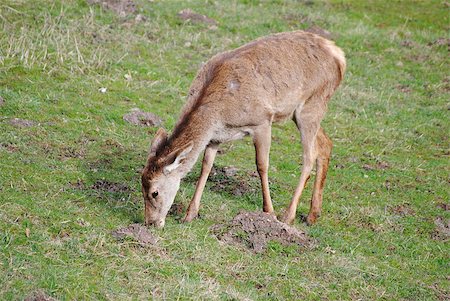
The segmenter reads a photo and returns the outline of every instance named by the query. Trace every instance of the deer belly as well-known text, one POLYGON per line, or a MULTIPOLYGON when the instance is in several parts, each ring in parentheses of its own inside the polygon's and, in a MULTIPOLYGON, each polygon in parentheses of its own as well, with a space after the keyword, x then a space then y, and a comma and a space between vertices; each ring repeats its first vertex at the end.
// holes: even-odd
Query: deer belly
POLYGON ((245 127, 233 128, 226 127, 216 132, 213 139, 211 140, 213 141, 221 143, 228 142, 236 140, 239 140, 245 137, 245 136, 249 136, 253 135, 253 129, 249 127, 245 127))

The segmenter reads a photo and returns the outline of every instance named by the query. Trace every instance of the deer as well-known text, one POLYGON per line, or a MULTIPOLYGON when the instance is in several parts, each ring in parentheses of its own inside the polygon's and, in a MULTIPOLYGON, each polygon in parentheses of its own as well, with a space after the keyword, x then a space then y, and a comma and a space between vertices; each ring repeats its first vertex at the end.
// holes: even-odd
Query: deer
POLYGON ((343 79, 346 66, 345 53, 332 41, 315 34, 298 30, 274 34, 254 40, 238 48, 215 55, 201 67, 191 85, 184 108, 170 136, 163 128, 158 129, 151 143, 147 161, 142 173, 142 189, 144 200, 145 224, 164 228, 166 216, 174 201, 182 179, 190 172, 200 155, 204 152, 200 175, 183 221, 188 223, 198 216, 201 198, 220 144, 250 136, 254 144, 256 167, 261 183, 263 211, 275 215, 270 194, 268 174, 272 124, 292 119, 300 132, 302 148, 302 163, 300 179, 289 205, 279 219, 289 225, 295 220, 297 205, 315 165, 316 172, 309 212, 306 219, 308 225, 315 224, 321 213, 324 186, 332 150, 332 142, 321 126, 329 101, 343 79))

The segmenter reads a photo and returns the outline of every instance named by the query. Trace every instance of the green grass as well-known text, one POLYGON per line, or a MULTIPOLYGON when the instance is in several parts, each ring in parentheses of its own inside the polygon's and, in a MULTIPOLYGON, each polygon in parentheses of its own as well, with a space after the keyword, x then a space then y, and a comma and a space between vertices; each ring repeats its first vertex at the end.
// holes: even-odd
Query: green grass
MULTIPOLYGON (((443 300, 449 297, 449 242, 433 239, 436 217, 450 218, 450 214, 436 205, 449 202, 449 59, 447 45, 431 44, 439 38, 448 38, 449 8, 441 1, 314 1, 312 6, 308 1, 136 1, 138 10, 148 20, 136 24, 134 17, 122 18, 82 1, 5 1, 0 4, 0 96, 6 101, 0 110, 0 300, 20 300, 38 289, 60 300, 112 299, 299 300, 443 300), (317 225, 308 228, 297 219, 295 226, 304 230, 318 241, 317 249, 301 252, 272 243, 267 253, 256 255, 232 246, 222 245, 207 231, 211 225, 229 220, 241 210, 261 210, 260 192, 240 197, 206 190, 202 200, 201 218, 190 224, 180 224, 175 217, 168 217, 165 230, 151 230, 161 238, 157 247, 140 248, 132 241, 118 242, 111 237, 110 230, 143 220, 143 203, 140 192, 139 170, 144 164, 149 143, 156 129, 135 127, 122 121, 122 116, 135 107, 161 115, 166 129, 172 129, 187 93, 189 85, 200 65, 216 53, 239 46, 257 37, 276 32, 307 28, 316 25, 331 31, 347 56, 348 68, 344 82, 332 100, 323 126, 334 141, 333 157, 324 198, 323 213, 317 225), (202 24, 183 23, 176 16, 177 12, 187 7, 218 20, 217 30, 202 24), (96 192, 89 188, 101 179, 124 185, 127 189, 117 192, 96 192), (34 120, 38 125, 19 129, 8 122, 13 117, 34 120), (377 162, 388 162, 388 169, 365 170, 364 165, 376 166, 377 162), (391 210, 401 204, 413 211, 402 216, 391 210), (77 180, 84 184, 84 189, 76 189, 77 180), (107 93, 98 92, 101 87, 107 87, 107 93)), ((299 136, 292 122, 274 126, 270 175, 275 208, 278 213, 287 205, 299 176, 301 162, 299 136)), ((215 161, 218 166, 236 165, 243 173, 254 170, 254 153, 250 140, 235 143, 215 161)), ((183 184, 175 200, 186 205, 192 195, 199 165, 183 184)), ((298 209, 298 215, 307 213, 311 190, 309 186, 298 209)))

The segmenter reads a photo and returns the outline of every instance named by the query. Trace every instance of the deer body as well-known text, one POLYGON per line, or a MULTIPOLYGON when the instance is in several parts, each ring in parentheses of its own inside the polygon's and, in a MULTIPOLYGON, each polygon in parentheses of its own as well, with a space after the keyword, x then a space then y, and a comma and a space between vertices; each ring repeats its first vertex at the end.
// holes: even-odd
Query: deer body
POLYGON ((320 123, 326 111, 328 101, 342 80, 346 65, 343 52, 332 42, 313 34, 300 31, 277 34, 259 39, 234 50, 216 55, 202 67, 191 86, 187 102, 171 136, 161 129, 157 133, 152 143, 149 157, 142 175, 142 181, 145 204, 145 219, 147 224, 164 225, 165 217, 173 202, 181 180, 191 169, 204 150, 204 156, 201 175, 198 181, 195 193, 184 220, 190 221, 197 216, 202 193, 219 145, 225 142, 240 139, 247 135, 252 135, 256 153, 256 163, 262 186, 264 212, 273 212, 268 182, 268 171, 272 123, 292 118, 300 130, 303 148, 303 165, 300 180, 291 202, 283 217, 284 221, 289 223, 293 221, 300 196, 316 162, 317 172, 310 212, 308 216, 308 223, 314 223, 320 213, 323 188, 331 152, 331 142, 320 127, 320 123))

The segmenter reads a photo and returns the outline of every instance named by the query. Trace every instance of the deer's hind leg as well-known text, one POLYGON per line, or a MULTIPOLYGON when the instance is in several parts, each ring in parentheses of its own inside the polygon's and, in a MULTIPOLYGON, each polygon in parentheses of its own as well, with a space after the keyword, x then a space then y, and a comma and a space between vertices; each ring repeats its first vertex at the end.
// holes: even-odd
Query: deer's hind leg
POLYGON ((253 140, 255 148, 256 156, 256 164, 258 173, 260 177, 262 191, 263 201, 263 211, 268 213, 272 213, 274 212, 272 203, 270 195, 268 175, 269 160, 269 156, 271 143, 271 124, 267 124, 259 127, 254 133, 253 140))
MULTIPOLYGON (((313 169, 315 162, 319 155, 320 151, 318 147, 319 143, 318 138, 321 142, 323 138, 320 125, 326 110, 326 100, 320 97, 316 97, 308 100, 302 108, 295 111, 293 118, 301 134, 301 138, 303 150, 303 162, 300 179, 290 203, 282 218, 282 221, 289 224, 293 222, 295 218, 297 208, 300 198, 313 169)), ((316 208, 322 202, 314 201, 314 209, 316 213, 316 208)), ((317 189, 317 196, 321 195, 322 189, 317 189)), ((321 172, 326 174, 326 170, 322 168, 321 172)), ((315 200, 319 200, 319 198, 312 198, 315 200)))
POLYGON ((331 156, 332 148, 332 141, 326 134, 322 128, 320 128, 317 134, 316 143, 317 154, 316 165, 316 174, 312 199, 311 198, 310 211, 306 220, 309 225, 314 224, 321 213, 323 193, 325 181, 331 156))

